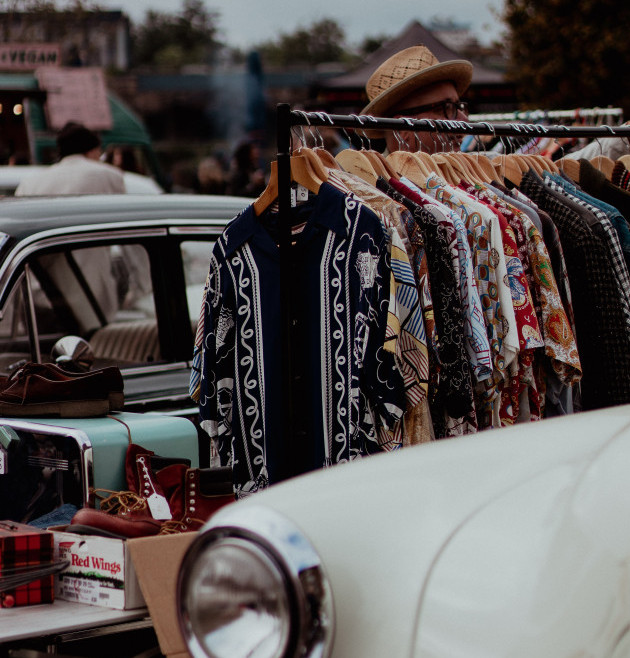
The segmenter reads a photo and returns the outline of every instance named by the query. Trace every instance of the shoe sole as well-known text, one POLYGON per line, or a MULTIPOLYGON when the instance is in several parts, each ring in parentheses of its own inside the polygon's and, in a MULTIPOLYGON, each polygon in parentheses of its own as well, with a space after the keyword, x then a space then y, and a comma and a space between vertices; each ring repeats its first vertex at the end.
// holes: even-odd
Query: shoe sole
POLYGON ((119 411, 123 410, 124 406, 124 396, 123 392, 111 392, 108 394, 109 406, 109 411, 119 411))
POLYGON ((85 400, 79 401, 75 400, 51 402, 16 404, 4 402, 0 401, 0 415, 10 417, 34 417, 49 416, 67 418, 75 418, 99 416, 105 416, 110 410, 110 402, 108 398, 105 400, 85 400))

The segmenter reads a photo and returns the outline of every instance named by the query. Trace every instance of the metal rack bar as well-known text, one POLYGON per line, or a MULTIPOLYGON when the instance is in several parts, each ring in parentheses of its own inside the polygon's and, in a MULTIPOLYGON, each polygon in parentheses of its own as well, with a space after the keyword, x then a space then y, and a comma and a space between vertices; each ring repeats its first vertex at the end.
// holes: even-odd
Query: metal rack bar
POLYGON ((563 137, 567 136, 600 138, 615 137, 630 137, 630 126, 572 126, 517 123, 504 123, 492 124, 485 122, 399 118, 378 118, 367 115, 341 115, 312 112, 290 111, 290 126, 301 125, 322 126, 357 129, 361 130, 433 132, 478 135, 524 137, 534 136, 563 137))

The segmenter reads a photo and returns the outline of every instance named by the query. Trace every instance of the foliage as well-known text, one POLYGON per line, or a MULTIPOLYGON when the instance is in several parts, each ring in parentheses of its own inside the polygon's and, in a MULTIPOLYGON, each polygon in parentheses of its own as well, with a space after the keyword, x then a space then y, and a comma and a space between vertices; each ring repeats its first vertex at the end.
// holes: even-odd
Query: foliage
POLYGON ((621 106, 628 112, 630 108, 630 79, 625 74, 630 64, 630 41, 627 36, 630 23, 630 3, 613 0, 506 0, 502 17, 510 31, 509 51, 510 61, 508 77, 518 85, 522 98, 529 107, 544 107, 550 109, 573 107, 621 106))
POLYGON ((280 33, 279 37, 275 40, 263 42, 256 47, 265 63, 273 66, 312 65, 346 61, 347 55, 346 37, 343 29, 334 19, 326 18, 305 27, 299 27, 291 33, 280 33))
POLYGON ((392 37, 388 35, 382 34, 381 35, 367 36, 364 38, 359 47, 359 54, 364 57, 379 49, 383 44, 392 37))
POLYGON ((218 13, 207 11, 202 0, 184 0, 182 10, 177 14, 163 13, 155 11, 148 11, 144 22, 135 28, 132 35, 132 57, 135 65, 150 65, 176 67, 188 64, 210 64, 221 46, 216 37, 217 33, 218 13))

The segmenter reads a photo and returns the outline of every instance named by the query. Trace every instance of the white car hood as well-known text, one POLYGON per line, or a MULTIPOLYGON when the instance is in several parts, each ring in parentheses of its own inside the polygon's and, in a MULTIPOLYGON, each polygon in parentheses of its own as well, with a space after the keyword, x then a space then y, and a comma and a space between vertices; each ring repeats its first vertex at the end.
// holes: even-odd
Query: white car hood
MULTIPOLYGON (((493 565, 491 560, 483 572, 475 561, 490 541, 503 548, 534 541, 533 533, 540 533, 540 541, 560 530, 550 522, 545 501, 555 502, 575 492, 576 482, 613 437, 629 429, 630 407, 623 406, 432 443, 310 474, 279 484, 219 512, 210 522, 210 526, 230 524, 230 515, 243 505, 271 507, 285 515, 301 528, 320 555, 331 582, 336 610, 336 631, 333 654, 335 658, 418 656, 542 656, 537 652, 477 653, 468 650, 472 647, 462 644, 464 653, 452 653, 442 642, 453 633, 457 644, 461 614, 473 612, 476 625, 486 620, 488 628, 495 628, 497 610, 477 610, 475 569, 484 574, 493 565), (455 571, 451 570, 469 551, 471 556, 455 571)), ((545 553, 525 550, 518 568, 540 570, 545 553)), ((504 560, 506 586, 515 575, 509 558, 504 560)), ((509 627, 512 632, 522 618, 521 612, 509 627)), ((530 600, 541 601, 544 591, 530 600)))

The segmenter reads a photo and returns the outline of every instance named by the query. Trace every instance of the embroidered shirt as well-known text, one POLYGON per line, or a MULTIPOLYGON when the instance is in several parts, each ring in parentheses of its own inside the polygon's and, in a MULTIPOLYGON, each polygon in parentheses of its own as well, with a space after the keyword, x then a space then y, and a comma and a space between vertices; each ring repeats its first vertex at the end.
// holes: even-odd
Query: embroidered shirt
POLYGON ((293 227, 304 221, 301 232, 294 234, 290 252, 291 280, 281 281, 280 251, 274 238, 279 217, 270 211, 257 218, 251 205, 232 221, 213 247, 203 310, 203 331, 199 409, 202 426, 216 442, 222 465, 232 465, 236 497, 244 496, 292 475, 381 451, 375 436, 378 424, 390 427, 400 419, 405 405, 402 380, 392 354, 384 349, 389 297, 388 237, 378 217, 352 195, 345 195, 326 182, 315 197, 291 210, 293 227), (282 286, 288 286, 292 369, 292 405, 287 408, 282 366, 284 355, 281 295, 282 286), (285 414, 292 410, 293 436, 283 437, 285 414))

